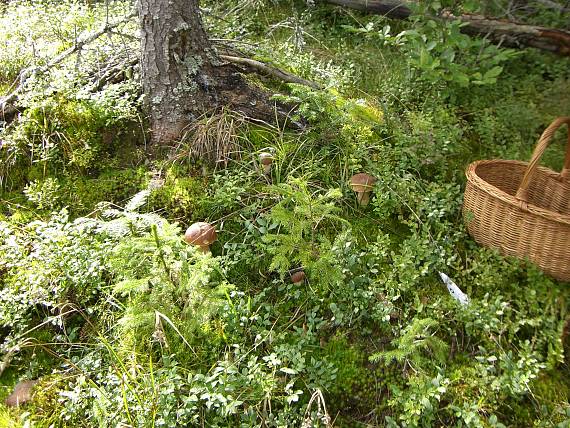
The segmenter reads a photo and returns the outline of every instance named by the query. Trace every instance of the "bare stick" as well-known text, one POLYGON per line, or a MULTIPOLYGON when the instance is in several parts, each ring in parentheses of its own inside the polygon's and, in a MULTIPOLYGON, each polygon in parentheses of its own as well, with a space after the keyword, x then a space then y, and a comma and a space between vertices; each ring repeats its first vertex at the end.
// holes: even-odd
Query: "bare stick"
POLYGON ((259 61, 248 58, 239 57, 223 55, 220 55, 220 58, 235 64, 247 66, 257 71, 270 75, 288 83, 294 83, 304 85, 316 89, 321 89, 322 87, 318 84, 274 67, 259 61))

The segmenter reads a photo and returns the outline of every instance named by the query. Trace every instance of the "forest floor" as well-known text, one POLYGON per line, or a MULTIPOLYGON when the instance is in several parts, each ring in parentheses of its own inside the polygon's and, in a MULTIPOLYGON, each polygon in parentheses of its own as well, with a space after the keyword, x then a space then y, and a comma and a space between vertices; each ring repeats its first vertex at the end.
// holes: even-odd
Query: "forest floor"
MULTIPOLYGON (((206 25, 219 50, 236 50, 323 86, 318 90, 252 74, 247 78, 297 107, 290 120, 305 118, 305 130, 290 130, 286 123, 254 124, 228 109, 200 119, 182 140, 159 159, 148 159, 147 133, 138 79, 136 21, 128 22, 47 71, 33 73, 19 97, 20 113, 0 129, 0 395, 2 403, 20 380, 37 380, 28 403, 16 408, 0 405, 0 426, 75 427, 241 426, 536 427, 570 427, 570 287, 545 275, 534 265, 480 246, 468 235, 462 210, 466 166, 477 159, 529 159, 542 131, 557 117, 570 115, 570 59, 532 49, 509 49, 460 34, 460 23, 433 21, 420 11, 406 22, 303 1, 204 1, 206 25), (217 228, 217 240, 206 254, 183 242, 184 230, 195 222, 209 222, 217 228), (369 204, 361 206, 348 181, 359 172, 376 178, 369 204), (440 278, 444 272, 468 297, 468 304, 454 299, 440 278), (272 154, 271 172, 264 175, 258 156, 272 154), (301 269, 306 277, 294 284, 290 276, 301 269), (208 155, 195 158, 197 148, 208 155)), ((115 22, 130 11, 129 1, 89 6, 77 2, 19 1, 0 6, 0 46, 0 89, 8 95, 25 67, 44 64, 73 44, 78 34, 94 33, 107 18, 115 22)), ((567 28, 567 15, 538 3, 536 13, 517 17, 534 24, 567 28)), ((559 131, 540 163, 558 171, 564 162, 566 129, 559 131)), ((474 11, 470 2, 457 2, 460 13, 474 11)), ((440 2, 425 2, 433 13, 440 2)))

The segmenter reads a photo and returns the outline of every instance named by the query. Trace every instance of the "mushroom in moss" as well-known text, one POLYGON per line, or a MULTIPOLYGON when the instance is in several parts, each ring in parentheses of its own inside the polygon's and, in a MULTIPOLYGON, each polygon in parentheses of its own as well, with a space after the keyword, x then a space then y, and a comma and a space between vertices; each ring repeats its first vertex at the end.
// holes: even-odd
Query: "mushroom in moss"
POLYGON ((360 173, 352 176, 350 180, 350 186, 357 194, 357 199, 358 203, 362 206, 366 206, 369 201, 370 195, 377 180, 376 178, 368 174, 364 173, 360 173))
POLYGON ((303 283, 305 279, 306 276, 303 270, 299 270, 291 274, 291 281, 292 281, 294 285, 299 285, 303 283))
POLYGON ((202 253, 206 253, 210 251, 209 247, 212 243, 216 241, 217 237, 216 231, 214 226, 208 223, 204 222, 198 222, 193 224, 186 230, 184 238, 185 242, 189 244, 197 246, 202 253))
POLYGON ((5 403, 6 407, 16 407, 27 403, 32 400, 32 391, 33 387, 37 384, 38 380, 26 380, 18 383, 15 387, 12 393, 6 398, 5 403))
POLYGON ((272 154, 267 152, 264 152, 259 155, 259 159, 263 169, 264 174, 266 175, 270 175, 271 171, 271 166, 274 159, 273 155, 272 154))

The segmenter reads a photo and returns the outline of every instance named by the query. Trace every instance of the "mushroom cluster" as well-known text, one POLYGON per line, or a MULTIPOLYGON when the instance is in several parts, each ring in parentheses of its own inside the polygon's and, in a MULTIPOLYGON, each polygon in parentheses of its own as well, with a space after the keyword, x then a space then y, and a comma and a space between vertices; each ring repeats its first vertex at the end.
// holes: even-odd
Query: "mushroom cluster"
POLYGON ((216 241, 217 237, 216 231, 214 226, 208 223, 204 222, 198 222, 191 225, 186 231, 184 237, 185 242, 189 244, 197 246, 201 252, 208 253, 210 250, 209 246, 216 241))
POLYGON ((377 180, 376 178, 368 174, 364 173, 360 173, 352 176, 349 183, 352 190, 357 193, 357 199, 358 203, 362 206, 366 206, 369 201, 370 195, 377 180))

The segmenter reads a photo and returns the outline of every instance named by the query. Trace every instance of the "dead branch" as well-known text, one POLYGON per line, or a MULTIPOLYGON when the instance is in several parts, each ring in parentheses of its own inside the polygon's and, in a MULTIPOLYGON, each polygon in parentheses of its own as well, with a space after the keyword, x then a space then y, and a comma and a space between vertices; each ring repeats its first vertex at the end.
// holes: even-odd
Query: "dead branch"
POLYGON ((124 58, 120 61, 115 61, 104 69, 104 70, 96 74, 91 77, 92 82, 87 89, 92 92, 97 92, 102 90, 107 84, 114 83, 118 83, 131 77, 129 74, 135 66, 139 64, 139 57, 135 57, 130 59, 124 58))
POLYGON ((449 20, 459 19, 466 24, 460 31, 470 35, 481 36, 487 36, 489 40, 495 43, 499 43, 504 46, 514 48, 531 47, 565 56, 570 56, 570 32, 561 30, 515 23, 513 21, 489 19, 479 15, 467 15, 455 16, 449 13, 442 14, 442 18, 449 20))
POLYGON ((39 73, 45 73, 55 66, 59 64, 74 53, 79 51, 85 46, 93 42, 103 35, 126 23, 138 14, 134 11, 122 19, 112 24, 105 23, 99 30, 79 40, 71 47, 61 53, 44 65, 40 67, 30 67, 25 69, 20 72, 20 83, 13 92, 1 99, 0 104, 0 118, 5 118, 14 114, 17 110, 15 103, 18 95, 24 87, 27 80, 31 75, 39 73))
POLYGON ((259 61, 248 58, 224 55, 220 55, 220 58, 231 63, 248 67, 253 69, 258 72, 264 73, 288 83, 300 84, 306 86, 316 89, 321 89, 322 87, 318 84, 274 67, 259 61))
POLYGON ((364 12, 383 15, 389 18, 398 19, 407 19, 412 13, 411 9, 404 2, 396 0, 326 0, 323 2, 361 11, 364 12))

